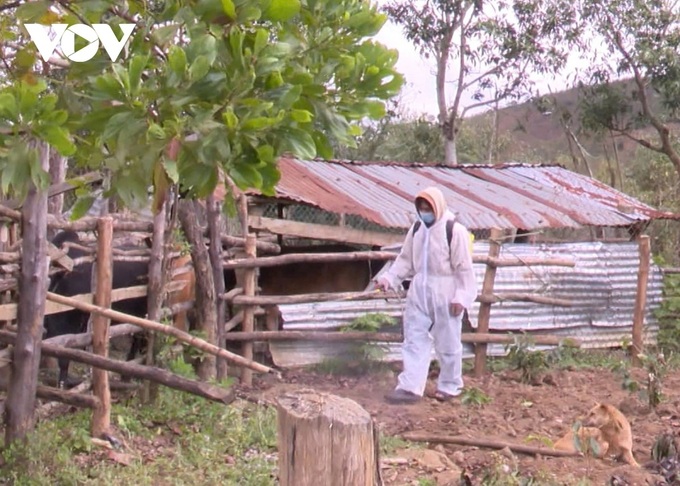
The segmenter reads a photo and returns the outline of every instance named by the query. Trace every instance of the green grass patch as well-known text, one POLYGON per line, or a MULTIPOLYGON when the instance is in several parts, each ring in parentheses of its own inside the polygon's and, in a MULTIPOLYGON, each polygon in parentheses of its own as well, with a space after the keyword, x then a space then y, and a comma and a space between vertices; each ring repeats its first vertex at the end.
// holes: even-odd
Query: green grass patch
POLYGON ((0 475, 13 485, 42 485, 67 484, 90 485, 139 485, 232 484, 262 486, 275 484, 276 468, 276 413, 274 409, 241 402, 237 402, 227 406, 168 389, 162 389, 157 404, 144 406, 135 401, 125 405, 115 405, 112 411, 112 424, 117 430, 117 435, 127 446, 118 451, 110 452, 93 444, 89 437, 90 412, 82 411, 39 423, 26 444, 2 451, 3 464, 0 475), (121 454, 127 466, 120 462, 121 454))

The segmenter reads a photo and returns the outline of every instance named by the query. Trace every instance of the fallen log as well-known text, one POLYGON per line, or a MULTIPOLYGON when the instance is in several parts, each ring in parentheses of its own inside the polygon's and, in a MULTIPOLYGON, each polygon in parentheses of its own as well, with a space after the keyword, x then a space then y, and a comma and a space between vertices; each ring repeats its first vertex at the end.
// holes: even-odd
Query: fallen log
MULTIPOLYGON (((48 417, 52 416, 53 412, 56 408, 64 402, 57 401, 49 401, 37 408, 36 413, 36 417, 48 417)), ((91 381, 87 380, 66 391, 69 395, 76 394, 85 394, 88 396, 92 396, 90 393, 84 393, 90 391, 91 387, 91 381)), ((56 382, 56 376, 55 379, 56 382)))
POLYGON ((402 439, 415 442, 426 442, 442 444, 452 444, 476 447, 488 448, 501 450, 507 448, 514 452, 531 455, 537 455, 559 457, 578 457, 582 453, 576 452, 558 450, 542 447, 537 447, 495 440, 479 438, 472 438, 460 436, 446 436, 433 434, 408 432, 401 435, 402 439))
MULTIPOLYGON (((402 342, 402 337, 400 333, 377 333, 358 331, 345 332, 337 331, 256 331, 254 332, 230 332, 226 334, 226 341, 280 341, 299 340, 332 342, 339 341, 364 341, 387 342, 402 342)), ((500 344, 513 343, 516 337, 526 337, 527 335, 519 334, 469 333, 461 333, 462 342, 471 343, 495 343, 500 344)), ((558 345, 562 344, 580 348, 581 344, 577 339, 551 335, 528 335, 529 339, 536 345, 558 345)))
POLYGON ((72 393, 56 388, 40 385, 38 385, 36 393, 37 398, 64 403, 68 405, 75 406, 81 408, 86 408, 95 409, 99 407, 100 401, 96 396, 90 394, 78 393, 72 393))
MULTIPOLYGON (((91 394, 80 393, 76 393, 69 391, 61 390, 57 388, 41 385, 37 385, 36 396, 44 400, 55 401, 82 408, 88 408, 93 409, 99 405, 99 399, 91 394)), ((0 383, 0 389, 7 392, 7 387, 0 383)))
POLYGON ((215 356, 220 356, 240 366, 249 368, 262 373, 277 373, 276 370, 253 361, 247 360, 242 357, 173 327, 157 322, 89 304, 64 296, 48 292, 46 299, 59 303, 71 306, 86 312, 102 315, 116 321, 130 323, 148 330, 154 331, 173 336, 178 340, 186 343, 200 350, 215 356))
MULTIPOLYGON (((125 375, 156 382, 171 388, 191 393, 218 402, 229 403, 235 399, 234 390, 215 386, 208 383, 192 380, 182 377, 163 369, 128 362, 124 362, 100 356, 80 350, 71 349, 42 342, 41 347, 42 355, 59 358, 64 358, 83 363, 102 369, 125 375)), ((15 336, 11 333, 0 330, 0 341, 12 344, 15 340, 15 336)))

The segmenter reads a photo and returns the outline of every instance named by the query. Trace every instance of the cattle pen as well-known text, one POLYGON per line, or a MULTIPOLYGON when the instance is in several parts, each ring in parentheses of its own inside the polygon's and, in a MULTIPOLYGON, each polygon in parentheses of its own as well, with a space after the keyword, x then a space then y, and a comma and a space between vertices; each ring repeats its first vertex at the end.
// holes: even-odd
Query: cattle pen
MULTIPOLYGON (((92 264, 92 292, 66 296, 49 290, 43 302, 37 298, 48 282, 33 277, 45 261, 23 268, 31 244, 17 230, 26 214, 0 205, 0 216, 8 223, 0 229, 3 250, 0 254, 0 290, 3 300, 0 306, 0 342, 8 346, 0 350, 0 370, 19 369, 30 354, 17 345, 17 321, 42 305, 47 316, 74 309, 91 315, 91 331, 36 340, 43 356, 80 362, 92 367, 91 394, 79 387, 69 391, 49 386, 37 385, 36 397, 93 409, 92 433, 99 436, 109 425, 111 391, 108 371, 200 395, 207 399, 228 403, 235 398, 234 389, 208 383, 213 378, 237 376, 245 387, 253 385, 253 373, 278 373, 277 369, 300 364, 284 358, 281 346, 292 343, 306 343, 340 349, 349 342, 400 344, 401 332, 346 332, 336 320, 326 326, 292 329, 287 317, 298 312, 298 306, 315 305, 332 307, 367 302, 398 316, 405 291, 377 292, 369 287, 341 291, 320 289, 290 294, 262 291, 261 270, 281 267, 283 276, 290 265, 303 265, 310 276, 319 264, 336 263, 347 267, 353 262, 392 262, 398 253, 392 245, 401 241, 403 233, 375 232, 264 217, 257 195, 242 193, 238 196, 239 230, 228 232, 218 203, 211 197, 204 203, 175 200, 175 207, 203 208, 205 217, 192 216, 194 225, 182 224, 196 276, 194 296, 172 301, 169 297, 195 284, 173 279, 182 270, 172 265, 182 253, 171 238, 178 210, 168 201, 149 222, 114 214, 68 221, 50 215, 45 226, 52 230, 97 234, 81 244, 71 242, 61 249, 48 244, 49 276, 57 276, 86 263, 92 264), (199 375, 199 380, 188 379, 157 366, 153 335, 165 335, 202 353, 199 365, 212 361, 215 375, 199 375), (127 363, 109 357, 110 338, 144 332, 149 342, 146 355, 127 363), (288 238, 339 242, 378 248, 333 252, 302 251, 284 254, 282 242, 288 238), (112 267, 122 261, 148 264, 147 283, 131 287, 113 288, 112 267), (132 298, 147 299, 148 311, 141 316, 114 310, 115 303, 132 298), (114 234, 152 240, 148 246, 122 250, 114 242, 114 234), (198 313, 193 332, 164 322, 189 311, 198 313), (267 343, 271 362, 256 362, 256 343, 267 343), (70 259, 68 249, 78 247, 86 256, 70 259), (234 272, 238 277, 228 285, 224 272, 234 272), (23 292, 17 296, 23 278, 23 292)), ((510 248, 506 231, 492 225, 489 234, 475 241, 473 259, 480 290, 469 319, 474 325, 462 334, 463 342, 473 349, 474 375, 484 374, 491 345, 509 345, 527 335, 535 347, 582 346, 584 342, 571 321, 554 332, 546 325, 531 327, 532 317, 557 321, 560 313, 573 321, 583 320, 584 312, 568 313, 588 300, 589 313, 604 295, 609 295, 604 311, 633 323, 627 336, 633 361, 650 340, 644 323, 649 312, 647 293, 650 281, 658 284, 658 268, 651 265, 649 237, 639 234, 625 242, 602 243, 603 254, 563 244, 522 245, 510 248), (618 305, 616 289, 603 287, 596 274, 603 269, 619 274, 634 262, 636 275, 627 276, 626 286, 635 288, 632 309, 618 305), (515 312, 524 323, 500 330, 492 326, 496 314, 515 312), (627 267, 617 267, 601 255, 624 252, 627 267), (561 332, 572 326, 576 333, 561 332)), ((10 381, 0 380, 3 389, 10 390, 10 381)))

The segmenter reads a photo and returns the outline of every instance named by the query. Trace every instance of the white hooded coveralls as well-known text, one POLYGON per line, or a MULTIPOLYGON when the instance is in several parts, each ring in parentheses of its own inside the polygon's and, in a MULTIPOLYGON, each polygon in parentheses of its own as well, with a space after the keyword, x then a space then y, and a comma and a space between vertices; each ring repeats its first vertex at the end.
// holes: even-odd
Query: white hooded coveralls
POLYGON ((411 279, 403 318, 404 340, 402 348, 403 372, 399 375, 397 388, 422 396, 425 390, 433 342, 440 369, 438 380, 438 390, 451 395, 459 395, 463 388, 462 369, 462 348, 461 333, 463 312, 456 316, 450 314, 450 303, 458 303, 468 310, 477 297, 476 282, 472 264, 470 237, 466 228, 458 222, 454 223, 451 244, 448 248, 445 222, 456 217, 447 208, 443 194, 436 188, 428 188, 416 196, 428 201, 434 209, 435 221, 429 228, 422 222, 414 236, 412 227, 407 234, 400 253, 383 277, 394 289, 404 280, 411 279))

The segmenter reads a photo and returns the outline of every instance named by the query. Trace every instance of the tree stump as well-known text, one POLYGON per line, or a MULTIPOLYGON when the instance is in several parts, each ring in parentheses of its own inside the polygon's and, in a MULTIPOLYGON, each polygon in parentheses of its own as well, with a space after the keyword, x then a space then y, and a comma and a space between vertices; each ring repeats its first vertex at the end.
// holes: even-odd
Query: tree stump
POLYGON ((382 484, 379 467, 378 433, 370 414, 353 400, 306 389, 279 396, 277 407, 278 413, 279 486, 374 486, 382 484))

